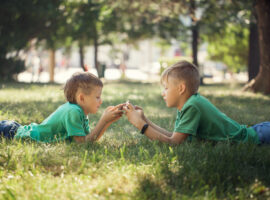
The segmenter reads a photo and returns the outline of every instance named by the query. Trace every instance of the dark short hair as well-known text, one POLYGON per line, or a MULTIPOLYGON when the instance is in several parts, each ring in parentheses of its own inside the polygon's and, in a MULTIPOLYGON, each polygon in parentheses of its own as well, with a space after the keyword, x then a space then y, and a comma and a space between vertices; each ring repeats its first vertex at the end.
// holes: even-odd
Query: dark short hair
POLYGON ((164 71, 161 76, 161 82, 168 81, 168 78, 171 77, 176 79, 185 81, 186 85, 187 88, 190 93, 191 94, 195 94, 198 90, 200 83, 200 77, 199 72, 197 67, 191 63, 187 61, 180 61, 178 62, 164 70, 164 71))
POLYGON ((79 88, 80 89, 81 89, 84 94, 90 94, 94 87, 100 86, 98 87, 103 87, 103 83, 102 82, 99 78, 92 74, 88 72, 77 72, 79 73, 74 73, 67 81, 65 84, 64 89, 64 93, 67 101, 71 103, 77 103, 76 100, 76 94, 79 88))

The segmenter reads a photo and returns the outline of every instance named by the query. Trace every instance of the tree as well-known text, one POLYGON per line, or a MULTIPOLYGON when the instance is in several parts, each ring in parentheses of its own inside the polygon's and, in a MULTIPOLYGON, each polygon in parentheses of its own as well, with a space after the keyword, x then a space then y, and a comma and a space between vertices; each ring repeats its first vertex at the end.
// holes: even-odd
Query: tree
POLYGON ((111 44, 111 35, 116 29, 115 23, 117 20, 112 6, 114 2, 110 3, 109 1, 105 0, 92 0, 84 1, 70 0, 66 2, 66 6, 68 22, 71 32, 72 41, 77 43, 79 48, 80 60, 80 65, 84 71, 85 70, 84 57, 84 49, 86 45, 94 45, 94 64, 100 78, 102 74, 101 66, 99 63, 99 59, 98 54, 99 46, 103 44, 111 44))
POLYGON ((257 17, 255 9, 253 7, 252 12, 252 13, 250 17, 249 34, 249 42, 248 61, 248 81, 250 81, 256 77, 259 71, 260 61, 260 56, 259 41, 258 30, 257 21, 257 17))
POLYGON ((213 4, 212 5, 211 12, 208 11, 207 18, 204 20, 207 22, 203 36, 204 40, 209 44, 209 50, 210 58, 212 59, 221 61, 225 63, 234 71, 245 69, 245 66, 248 66, 249 81, 256 76, 259 68, 259 48, 256 28, 257 26, 256 13, 253 8, 253 1, 237 0, 228 1, 220 0, 213 4), (228 42, 230 37, 231 37, 232 42, 228 42))
POLYGON ((231 25, 226 25, 223 32, 214 36, 210 37, 207 38, 208 44, 208 51, 210 59, 216 61, 220 61, 226 64, 228 68, 232 71, 236 72, 245 70, 246 68, 248 57, 248 40, 249 32, 248 28, 243 28, 243 27, 239 25, 229 24, 231 25))
POLYGON ((179 14, 183 12, 183 8, 179 2, 172 1, 168 0, 161 1, 153 0, 149 0, 129 1, 119 0, 113 2, 112 5, 114 5, 115 15, 117 15, 117 19, 116 23, 118 34, 123 42, 130 44, 132 44, 139 40, 149 38, 158 37, 167 42, 170 43, 172 39, 179 37, 180 28, 183 27, 182 23, 179 19, 179 14))
POLYGON ((190 15, 192 23, 191 25, 192 39, 192 52, 193 64, 194 64, 199 67, 198 58, 198 50, 199 28, 199 21, 196 17, 196 11, 197 7, 196 2, 195 0, 191 0, 190 3, 190 15))
MULTIPOLYGON (((56 1, 54 0, 26 0, 22 1, 18 0, 2 0, 0 8, 0 60, 1 66, 0 71, 6 71, 11 68, 5 64, 10 63, 10 59, 11 58, 7 59, 7 55, 13 52, 15 52, 13 57, 16 61, 20 50, 27 47, 29 41, 34 38, 40 38, 44 39, 44 36, 47 32, 47 38, 50 36, 54 37, 51 30, 55 28, 54 23, 57 19, 55 13, 59 11, 59 7, 61 0, 56 1)), ((18 66, 20 70, 15 72, 19 73, 18 72, 24 69, 21 64, 15 62, 15 63, 9 66, 18 66)), ((14 73, 14 71, 10 71, 9 73, 14 73)))
POLYGON ((45 17, 41 16, 38 20, 45 20, 45 29, 37 34, 37 39, 43 43, 45 43, 45 48, 49 50, 49 66, 50 82, 54 82, 55 57, 55 52, 57 48, 57 47, 62 46, 65 41, 67 38, 69 33, 67 30, 67 25, 65 15, 65 11, 63 5, 64 0, 60 0, 56 1, 52 0, 53 1, 42 6, 38 12, 45 13, 46 13, 45 17))
POLYGON ((256 11, 258 16, 258 30, 259 36, 260 58, 260 67, 259 72, 255 79, 248 84, 245 89, 249 89, 255 92, 261 92, 266 94, 270 94, 270 53, 269 55, 270 49, 270 22, 269 24, 270 18, 270 1, 268 0, 257 0, 255 6, 256 11))
POLYGON ((95 26, 94 21, 96 17, 98 8, 97 10, 97 5, 90 1, 85 2, 69 0, 70 1, 66 1, 65 5, 65 9, 67 13, 66 16, 68 31, 73 43, 76 42, 79 48, 80 61, 80 65, 83 70, 86 71, 85 65, 84 62, 84 50, 85 46, 90 44, 94 37, 94 28, 95 26))

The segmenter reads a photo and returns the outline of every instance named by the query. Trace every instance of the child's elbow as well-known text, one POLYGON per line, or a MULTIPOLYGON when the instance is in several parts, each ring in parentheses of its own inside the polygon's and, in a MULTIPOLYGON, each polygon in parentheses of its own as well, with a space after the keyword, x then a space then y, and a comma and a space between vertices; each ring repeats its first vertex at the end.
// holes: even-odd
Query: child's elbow
POLYGON ((77 143, 84 143, 85 141, 85 136, 73 136, 73 138, 76 142, 77 143))
POLYGON ((169 143, 171 144, 178 145, 184 142, 188 135, 187 134, 177 133, 175 135, 175 133, 170 137, 169 138, 169 143))
POLYGON ((182 143, 184 141, 180 140, 175 140, 175 139, 170 137, 169 142, 170 144, 174 145, 178 145, 182 143))

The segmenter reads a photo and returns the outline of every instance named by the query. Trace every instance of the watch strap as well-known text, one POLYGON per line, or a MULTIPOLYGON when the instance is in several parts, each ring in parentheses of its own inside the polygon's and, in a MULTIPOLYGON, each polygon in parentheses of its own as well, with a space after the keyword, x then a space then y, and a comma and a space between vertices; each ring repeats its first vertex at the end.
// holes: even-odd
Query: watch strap
POLYGON ((146 125, 145 123, 141 130, 141 134, 144 134, 149 125, 149 124, 146 123, 146 125))

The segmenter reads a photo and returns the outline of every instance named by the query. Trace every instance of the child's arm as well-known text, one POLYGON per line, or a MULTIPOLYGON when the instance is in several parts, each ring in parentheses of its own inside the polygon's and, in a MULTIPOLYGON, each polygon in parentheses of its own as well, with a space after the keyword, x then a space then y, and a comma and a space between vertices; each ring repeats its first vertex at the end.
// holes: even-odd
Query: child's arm
MULTIPOLYGON (((188 136, 188 134, 180 133, 175 132, 171 133, 167 131, 165 131, 169 133, 168 135, 163 133, 161 130, 163 129, 159 128, 161 127, 155 128, 152 126, 148 126, 144 134, 150 139, 153 140, 157 140, 171 144, 179 144, 183 142, 188 136)), ((146 120, 142 118, 141 111, 139 110, 135 110, 135 108, 131 105, 126 106, 128 107, 124 107, 124 109, 128 118, 128 119, 134 126, 140 130, 142 130, 142 127, 148 122, 146 120)))
POLYGON ((110 125, 112 123, 106 123, 101 117, 100 119, 93 130, 92 129, 91 133, 86 136, 85 135, 85 140, 86 142, 90 141, 91 142, 99 140, 104 133, 110 125))
POLYGON ((74 140, 77 142, 81 143, 82 142, 97 141, 104 133, 111 124, 121 118, 123 111, 118 109, 121 107, 123 107, 123 104, 120 104, 116 106, 111 106, 107 107, 100 119, 93 130, 92 129, 91 133, 85 136, 74 136, 74 140))
POLYGON ((93 141, 97 141, 104 133, 110 125, 112 123, 109 123, 105 124, 104 121, 103 121, 100 119, 95 127, 91 132, 92 133, 90 133, 85 136, 75 136, 73 137, 76 142, 80 143, 92 141, 93 143, 93 141))
POLYGON ((145 116, 142 108, 138 106, 134 106, 135 108, 135 110, 139 110, 141 111, 141 115, 145 122, 150 126, 161 133, 169 137, 171 137, 173 133, 166 130, 162 128, 155 124, 151 121, 145 116))

